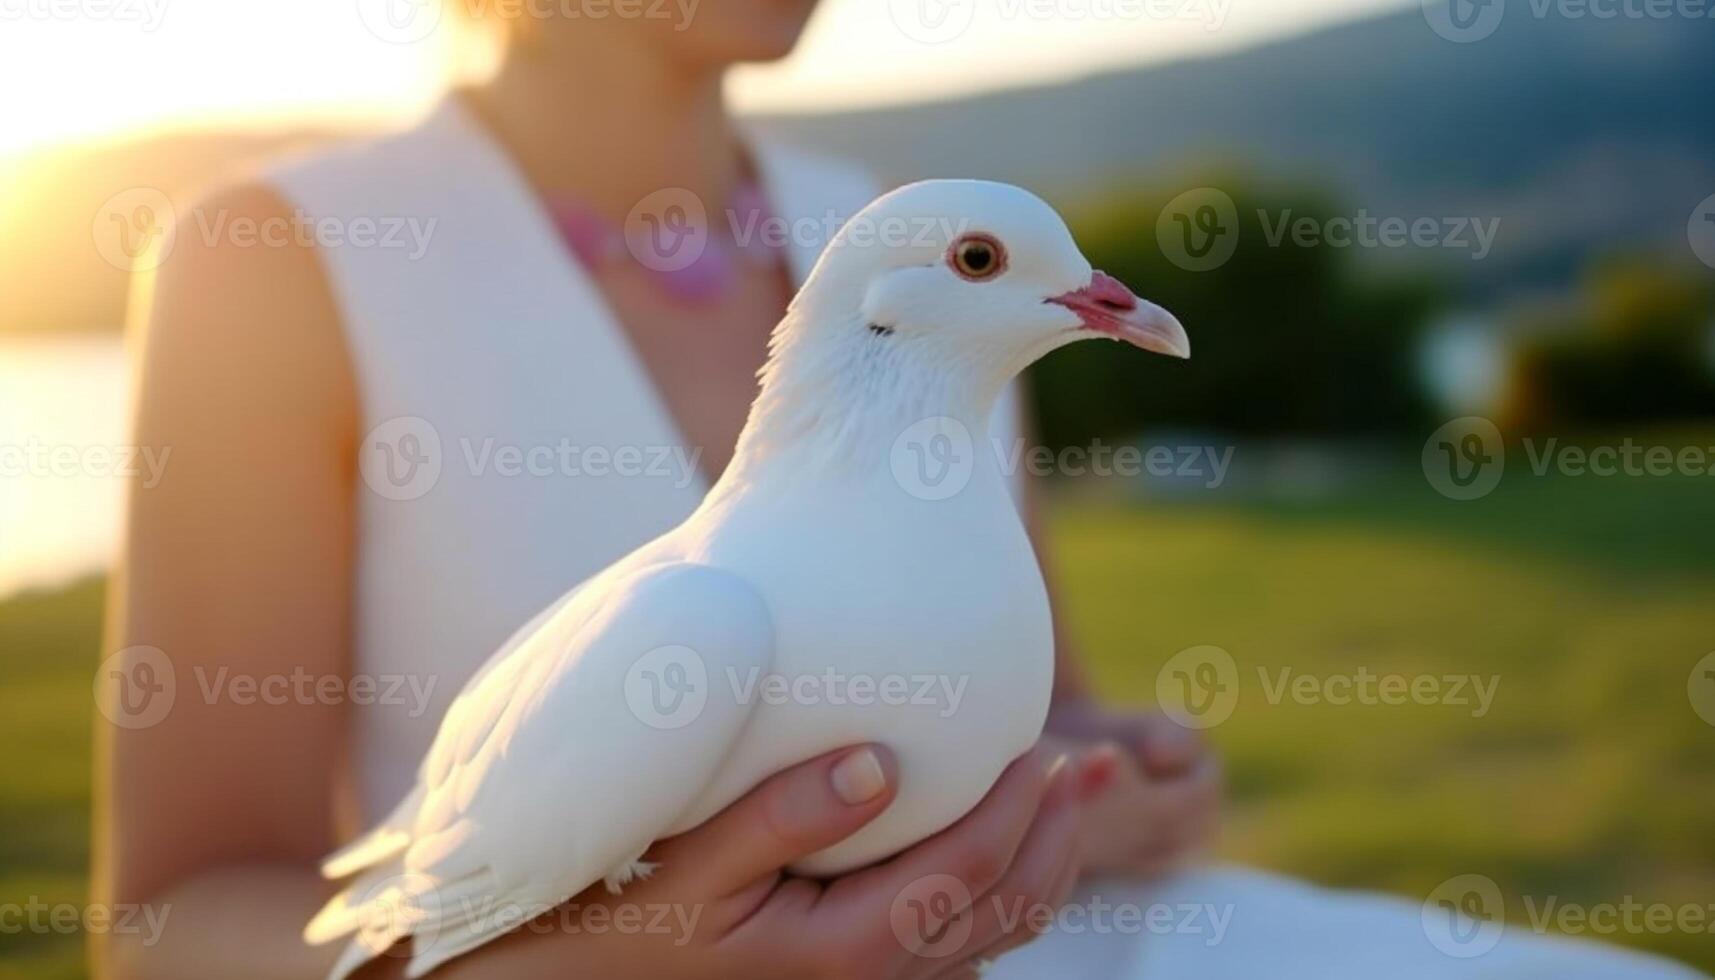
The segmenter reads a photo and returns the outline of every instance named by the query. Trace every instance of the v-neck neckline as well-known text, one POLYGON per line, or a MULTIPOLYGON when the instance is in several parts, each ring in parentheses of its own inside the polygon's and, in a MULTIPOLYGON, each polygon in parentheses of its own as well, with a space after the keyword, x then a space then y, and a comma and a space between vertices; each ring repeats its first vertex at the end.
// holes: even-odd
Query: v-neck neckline
MULTIPOLYGON (((660 383, 617 310, 591 271, 585 268, 564 241, 552 213, 518 161, 457 90, 444 97, 436 112, 470 137, 495 164, 496 176, 522 206, 529 228, 555 253, 549 261, 558 286, 570 295, 584 295, 594 327, 607 332, 641 384, 640 398, 651 408, 670 439, 683 450, 697 452, 696 476, 699 495, 707 492, 718 478, 702 461, 701 448, 691 445, 686 428, 674 413, 660 383)), ((772 214, 790 222, 793 216, 802 213, 795 202, 778 196, 793 183, 782 179, 784 162, 778 159, 772 146, 741 124, 736 132, 755 170, 755 183, 772 214)), ((788 246, 783 255, 791 289, 795 291, 809 272, 802 250, 788 246)))

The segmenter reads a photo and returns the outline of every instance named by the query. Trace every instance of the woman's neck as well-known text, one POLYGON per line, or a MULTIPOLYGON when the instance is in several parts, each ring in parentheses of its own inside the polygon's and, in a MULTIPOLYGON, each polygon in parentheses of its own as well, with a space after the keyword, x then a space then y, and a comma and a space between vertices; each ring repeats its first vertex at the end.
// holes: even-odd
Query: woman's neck
POLYGON ((555 32, 554 37, 514 42, 493 79, 470 93, 471 102, 541 194, 572 196, 613 220, 623 220, 640 199, 664 187, 686 188, 715 208, 727 201, 745 176, 746 161, 741 140, 724 106, 720 71, 673 64, 618 32, 555 32))

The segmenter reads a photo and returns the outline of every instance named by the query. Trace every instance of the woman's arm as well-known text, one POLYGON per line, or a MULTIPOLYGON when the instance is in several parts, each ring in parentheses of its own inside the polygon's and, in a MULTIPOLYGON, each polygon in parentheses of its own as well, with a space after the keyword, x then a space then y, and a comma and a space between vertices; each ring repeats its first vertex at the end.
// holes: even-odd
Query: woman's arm
POLYGON ((353 520, 350 461, 357 422, 355 390, 333 300, 312 249, 300 244, 263 245, 223 233, 248 221, 289 221, 288 206, 266 188, 244 187, 222 193, 179 215, 174 248, 136 297, 133 343, 140 343, 136 440, 170 456, 157 486, 130 486, 124 561, 113 586, 105 655, 137 645, 158 648, 172 665, 170 712, 156 724, 136 730, 98 721, 97 901, 155 905, 166 920, 155 945, 115 934, 97 941, 97 975, 112 977, 305 977, 325 970, 333 953, 303 946, 298 930, 332 890, 316 876, 313 863, 335 845, 333 771, 343 756, 344 705, 291 696, 282 704, 249 703, 230 686, 236 677, 345 677, 348 669, 353 520))

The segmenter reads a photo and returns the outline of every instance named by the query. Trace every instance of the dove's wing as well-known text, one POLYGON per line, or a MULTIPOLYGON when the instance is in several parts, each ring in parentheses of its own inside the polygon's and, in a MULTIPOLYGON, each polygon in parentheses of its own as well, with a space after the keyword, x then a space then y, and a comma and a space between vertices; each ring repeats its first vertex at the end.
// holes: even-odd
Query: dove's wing
POLYGON ((319 942, 361 929, 341 965, 352 969, 407 934, 417 937, 411 977, 509 930, 609 875, 621 872, 674 824, 713 778, 749 715, 727 678, 770 669, 774 632, 766 606, 750 585, 730 573, 690 563, 651 566, 616 580, 597 580, 546 614, 535 632, 483 669, 448 712, 413 792, 391 819, 397 846, 375 847, 371 853, 392 852, 361 875, 306 928, 306 938, 319 942))

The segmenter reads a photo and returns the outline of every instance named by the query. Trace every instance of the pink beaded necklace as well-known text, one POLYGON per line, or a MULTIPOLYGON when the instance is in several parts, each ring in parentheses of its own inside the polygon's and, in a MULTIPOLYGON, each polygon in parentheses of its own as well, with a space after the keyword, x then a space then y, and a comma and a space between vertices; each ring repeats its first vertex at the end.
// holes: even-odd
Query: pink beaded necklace
MULTIPOLYGON (((712 216, 700 246, 685 260, 664 263, 652 260, 648 252, 627 241, 626 230, 579 199, 565 197, 548 199, 545 205, 566 247, 584 268, 592 273, 627 264, 642 268, 673 301, 690 306, 705 306, 717 304, 732 293, 742 262, 768 269, 780 262, 783 242, 761 189, 754 183, 744 183, 734 193, 728 209, 720 216, 712 216)), ((674 232, 682 234, 689 230, 681 227, 674 232)))

